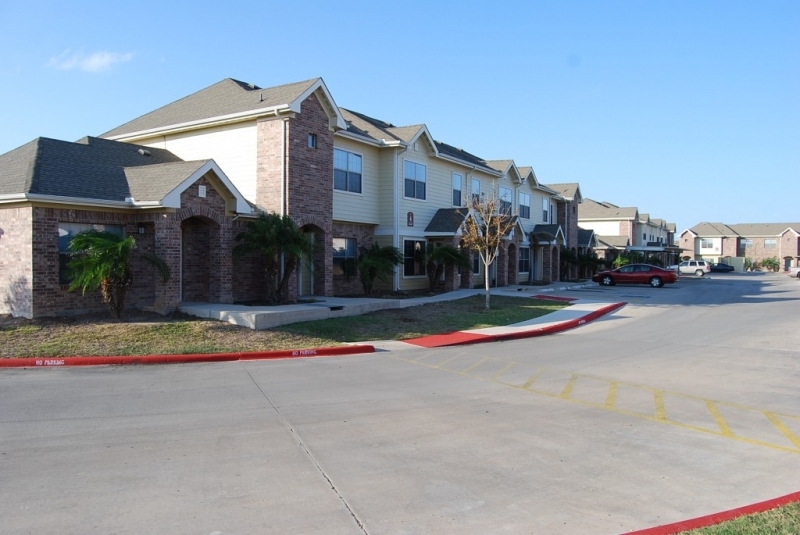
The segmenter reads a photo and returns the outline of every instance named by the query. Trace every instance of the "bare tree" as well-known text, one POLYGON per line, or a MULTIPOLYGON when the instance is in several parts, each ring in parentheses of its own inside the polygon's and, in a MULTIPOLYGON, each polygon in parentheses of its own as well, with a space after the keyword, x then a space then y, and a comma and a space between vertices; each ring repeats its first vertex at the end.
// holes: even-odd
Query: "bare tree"
POLYGON ((468 204, 471 209, 461 225, 463 246, 478 252, 484 267, 485 297, 485 309, 490 310, 490 289, 489 268, 500 254, 502 241, 510 232, 516 224, 517 220, 516 215, 511 214, 510 202, 503 202, 494 192, 489 196, 474 197, 468 204))

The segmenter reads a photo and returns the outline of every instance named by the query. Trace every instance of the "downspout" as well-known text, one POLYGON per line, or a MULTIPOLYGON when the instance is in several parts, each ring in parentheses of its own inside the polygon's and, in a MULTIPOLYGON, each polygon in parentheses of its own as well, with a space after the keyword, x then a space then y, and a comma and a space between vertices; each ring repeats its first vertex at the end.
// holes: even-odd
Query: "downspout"
POLYGON ((280 215, 283 217, 286 213, 286 172, 286 126, 288 119, 284 118, 282 121, 281 138, 281 194, 280 215))
MULTIPOLYGON (((393 178, 393 187, 394 191, 393 198, 393 209, 394 213, 393 222, 393 247, 400 251, 399 234, 399 206, 400 202, 399 163, 399 156, 407 151, 407 147, 401 150, 395 149, 394 153, 393 178)), ((399 267, 394 271, 393 281, 394 291, 400 291, 400 270, 399 267)))

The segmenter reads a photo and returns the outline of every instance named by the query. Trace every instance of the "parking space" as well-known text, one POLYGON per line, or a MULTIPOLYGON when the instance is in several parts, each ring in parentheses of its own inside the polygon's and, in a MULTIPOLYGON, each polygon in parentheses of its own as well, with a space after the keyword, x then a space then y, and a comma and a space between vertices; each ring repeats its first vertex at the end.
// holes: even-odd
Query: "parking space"
POLYGON ((679 427, 693 431, 800 455, 800 413, 790 414, 663 389, 644 384, 635 383, 560 369, 538 366, 494 356, 481 356, 469 353, 457 354, 425 354, 410 360, 400 352, 390 357, 475 380, 488 381, 535 395, 546 396, 570 403, 679 427))

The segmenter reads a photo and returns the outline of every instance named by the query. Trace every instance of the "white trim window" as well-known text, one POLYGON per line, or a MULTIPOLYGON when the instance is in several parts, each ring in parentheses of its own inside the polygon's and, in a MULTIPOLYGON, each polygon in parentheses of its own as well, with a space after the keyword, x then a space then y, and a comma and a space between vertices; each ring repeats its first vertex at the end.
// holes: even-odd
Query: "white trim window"
POLYGON ((519 194, 519 214, 520 218, 525 219, 530 219, 530 195, 521 191, 519 194))
POLYGON ((413 198, 422 200, 426 200, 426 166, 409 160, 405 160, 404 165, 404 196, 407 198, 413 198))
POLYGON ((473 275, 479 275, 481 270, 481 263, 482 263, 480 254, 478 251, 474 251, 472 260, 473 268, 473 275))
POLYGON ((452 205, 458 207, 462 206, 462 195, 463 179, 462 175, 457 173, 452 173, 452 205))
POLYGON ((520 247, 519 252, 518 273, 529 273, 531 264, 530 259, 530 247, 520 247))
POLYGON ((512 189, 500 186, 499 189, 500 213, 507 215, 510 215, 512 211, 512 189))
POLYGON ((544 223, 549 223, 550 204, 550 200, 547 198, 543 198, 542 201, 543 219, 542 219, 544 223))
POLYGON ((357 154, 339 149, 334 149, 334 189, 356 193, 362 193, 362 157, 357 154))
POLYGON ((479 179, 473 178, 471 185, 471 197, 473 203, 480 202, 481 194, 481 184, 479 179))
POLYGON ((773 249, 777 248, 777 239, 773 238, 767 238, 765 239, 764 240, 764 249, 773 249))
POLYGON ((426 243, 424 239, 415 240, 413 239, 405 239, 403 245, 403 250, 404 264, 403 273, 404 277, 426 276, 426 271, 425 267, 426 243))

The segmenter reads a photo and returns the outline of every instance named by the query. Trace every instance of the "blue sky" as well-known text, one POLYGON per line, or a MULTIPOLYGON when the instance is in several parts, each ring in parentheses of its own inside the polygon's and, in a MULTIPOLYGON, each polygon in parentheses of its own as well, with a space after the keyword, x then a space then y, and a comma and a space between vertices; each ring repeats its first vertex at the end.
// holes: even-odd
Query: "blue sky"
POLYGON ((627 206, 677 224, 679 232, 702 221, 743 222, 800 222, 800 1, 573 1, 351 2, 308 1, 302 2, 49 2, 5 0, 0 9, 0 154, 41 136, 69 140, 100 133, 230 76, 265 87, 322 76, 338 105, 400 125, 425 123, 434 137, 488 159, 509 159, 533 167, 541 183, 578 182, 585 197, 627 206))

